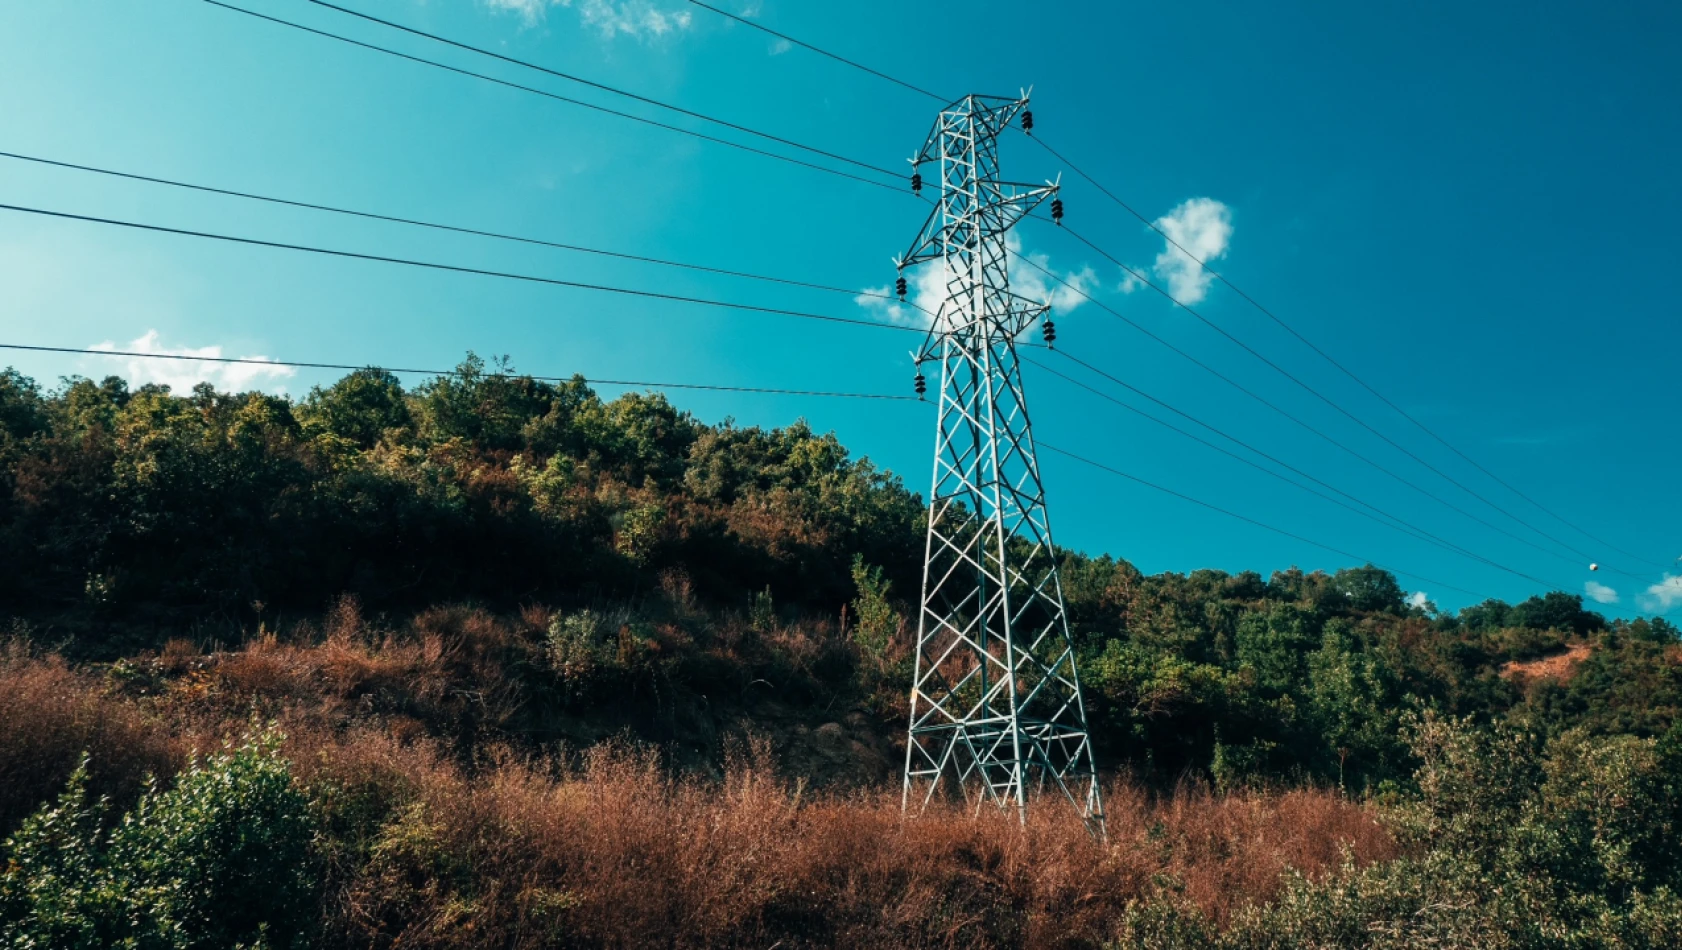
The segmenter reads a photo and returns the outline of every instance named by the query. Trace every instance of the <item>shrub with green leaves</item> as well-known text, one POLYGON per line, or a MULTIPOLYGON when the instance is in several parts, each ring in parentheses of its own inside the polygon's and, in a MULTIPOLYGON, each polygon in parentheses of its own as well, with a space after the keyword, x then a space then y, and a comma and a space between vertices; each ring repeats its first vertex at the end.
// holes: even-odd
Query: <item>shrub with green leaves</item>
POLYGON ((278 754, 271 734, 195 762, 169 788, 154 780, 135 808, 110 828, 107 802, 87 800, 85 767, 77 771, 59 800, 31 817, 4 847, 7 867, 0 879, 0 942, 11 948, 66 950, 123 947, 139 950, 217 950, 303 947, 316 915, 315 821, 304 793, 293 783, 289 764, 278 754))
POLYGON ((890 642, 899 629, 902 619, 889 600, 892 583, 885 580, 881 568, 867 565, 861 555, 855 555, 852 568, 852 577, 858 593, 852 605, 856 620, 853 630, 853 640, 867 656, 880 663, 886 655, 890 642))

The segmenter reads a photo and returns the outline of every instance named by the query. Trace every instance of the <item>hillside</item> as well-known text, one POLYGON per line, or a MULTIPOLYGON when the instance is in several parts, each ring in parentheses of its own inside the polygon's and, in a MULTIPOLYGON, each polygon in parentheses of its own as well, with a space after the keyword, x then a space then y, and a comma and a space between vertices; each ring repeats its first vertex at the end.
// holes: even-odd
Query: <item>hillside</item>
MULTIPOLYGON (((264 853, 297 856, 295 890, 221 898, 262 908, 274 940, 338 946, 1089 946, 1148 937, 1159 946, 1355 946, 1332 933, 1380 933, 1386 921, 1427 913, 1451 940, 1414 944, 1408 927, 1383 946, 1544 946, 1542 931, 1659 947, 1682 926, 1668 839, 1682 810, 1682 673, 1675 628, 1660 619, 1610 622, 1565 592, 1440 615, 1407 605, 1394 577, 1368 565, 1326 573, 1143 575, 1123 559, 1062 551, 1062 570, 1101 766, 1112 775, 1108 846, 1047 810, 1028 831, 948 813, 901 825, 897 792, 910 649, 903 598, 915 592, 922 546, 920 499, 896 478, 800 423, 774 430, 703 424, 657 395, 602 400, 579 380, 558 386, 492 371, 472 357, 456 373, 407 390, 389 373, 362 370, 301 399, 72 380, 50 393, 15 373, 0 374, 0 617, 11 633, 0 675, 0 826, 12 864, 0 884, 0 927, 45 927, 63 947, 111 943, 126 897, 211 872, 139 860, 197 825, 275 821, 272 848, 224 856, 240 874, 267 875, 264 853), (1518 883, 1486 907, 1437 899, 1501 874, 1518 883), (1610 789, 1621 813, 1609 819, 1584 783, 1610 789), (250 788, 251 799, 220 800, 213 789, 250 788)), ((159 934, 208 910, 156 900, 159 934)))

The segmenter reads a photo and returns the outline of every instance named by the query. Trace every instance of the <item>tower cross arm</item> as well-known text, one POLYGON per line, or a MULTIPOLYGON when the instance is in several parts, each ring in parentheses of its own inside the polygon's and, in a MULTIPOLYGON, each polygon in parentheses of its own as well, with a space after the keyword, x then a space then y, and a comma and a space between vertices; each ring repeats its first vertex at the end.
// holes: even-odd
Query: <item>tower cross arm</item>
POLYGON ((1060 184, 1054 182, 1039 186, 987 181, 987 221, 978 216, 976 209, 962 206, 962 194, 956 200, 950 195, 944 195, 935 203, 906 253, 896 260, 900 269, 943 258, 954 248, 971 247, 991 234, 1005 231, 1030 214, 1043 202, 1059 193, 1060 184))
POLYGON ((943 224, 943 210, 941 202, 935 202, 928 216, 908 250, 896 261, 901 270, 926 262, 943 258, 945 251, 945 228, 943 224))

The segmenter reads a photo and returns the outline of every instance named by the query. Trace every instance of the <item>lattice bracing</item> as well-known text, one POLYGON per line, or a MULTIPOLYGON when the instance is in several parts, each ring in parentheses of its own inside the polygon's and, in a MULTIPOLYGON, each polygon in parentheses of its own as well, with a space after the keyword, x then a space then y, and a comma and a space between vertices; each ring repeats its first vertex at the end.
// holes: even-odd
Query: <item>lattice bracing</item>
POLYGON ((1031 793, 1046 792, 1068 800, 1101 834, 1101 801, 1017 352, 1017 339, 1047 314, 1048 306, 1014 295, 1009 290, 1006 234, 1011 226, 1057 192, 1057 186, 1009 184, 1000 179, 996 137, 1027 107, 1027 100, 969 96, 943 109, 914 165, 938 164, 939 200, 900 266, 941 266, 947 295, 917 361, 939 363, 942 375, 904 789, 905 806, 919 811, 940 795, 1017 810, 1024 819, 1031 793))

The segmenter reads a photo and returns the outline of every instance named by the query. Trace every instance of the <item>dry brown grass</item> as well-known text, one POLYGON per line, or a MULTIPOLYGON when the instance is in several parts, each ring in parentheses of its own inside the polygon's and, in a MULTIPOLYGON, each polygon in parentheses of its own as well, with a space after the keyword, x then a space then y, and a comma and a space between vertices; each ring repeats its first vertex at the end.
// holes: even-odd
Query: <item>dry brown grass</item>
POLYGON ((19 641, 0 645, 0 839, 15 829, 22 819, 58 794, 85 752, 89 757, 89 790, 95 795, 108 795, 121 804, 136 796, 146 773, 173 774, 185 756, 185 747, 165 724, 133 703, 112 696, 99 678, 70 669, 60 657, 38 654, 19 641))
POLYGON ((1578 642, 1567 645, 1565 652, 1526 661, 1510 661, 1501 668, 1501 675, 1522 688, 1530 683, 1548 681, 1563 683, 1568 682, 1575 673, 1577 667, 1592 654, 1594 647, 1592 643, 1578 642))
POLYGON ((330 614, 322 640, 303 635, 284 641, 271 633, 250 641, 241 650, 209 657, 204 668, 218 703, 225 707, 256 708, 267 714, 309 715, 317 724, 342 724, 371 716, 418 721, 432 734, 471 739, 483 728, 504 724, 518 711, 520 687, 508 674, 508 666, 526 656, 515 631, 505 622, 481 610, 445 606, 424 612, 400 629, 377 629, 364 623, 353 600, 345 600, 330 614))
POLYGON ((895 789, 819 794, 779 776, 762 742, 733 755, 720 781, 673 775, 652 752, 608 744, 571 755, 515 753, 487 739, 464 744, 456 719, 497 716, 519 704, 506 668, 524 631, 472 611, 434 611, 397 632, 370 630, 346 604, 314 639, 262 637, 236 652, 195 656, 186 644, 173 645, 148 668, 173 672, 128 689, 15 646, 0 659, 0 816, 12 823, 57 791, 83 749, 92 750, 96 782, 127 795, 147 769, 170 773, 188 749, 249 727, 253 708, 280 723, 297 777, 318 805, 326 870, 322 946, 434 948, 643 947, 1089 947, 1109 941, 1128 902, 1162 895, 1196 905, 1216 921, 1279 892, 1288 868, 1314 875, 1335 866, 1346 847, 1361 861, 1385 860, 1395 847, 1367 809, 1324 790, 1216 792, 1189 785, 1163 795, 1123 781, 1108 790, 1109 840, 1097 843, 1059 800, 1041 801, 1024 828, 1008 814, 941 811, 906 820, 895 789))
MULTIPOLYGON (((1191 788, 1161 799, 1126 783, 1110 789, 1110 841, 1100 844, 1059 802, 1043 801, 1024 829, 1010 816, 988 811, 978 818, 946 811, 906 820, 894 792, 816 797, 774 776, 761 754, 734 763, 722 784, 672 777, 647 754, 599 746, 575 769, 556 774, 550 764, 502 756, 474 775, 455 770, 429 750, 385 747, 379 758, 415 756, 409 765, 385 767, 405 788, 369 848, 370 859, 341 884, 336 940, 347 945, 425 947, 1068 947, 1101 945, 1130 900, 1172 892, 1221 921, 1238 906, 1275 897, 1288 867, 1314 874, 1336 865, 1345 846, 1364 862, 1390 857, 1395 846, 1366 810, 1323 791, 1218 795, 1191 788)), ((365 754, 320 757, 313 781, 333 783, 335 774, 374 775, 365 754)))

